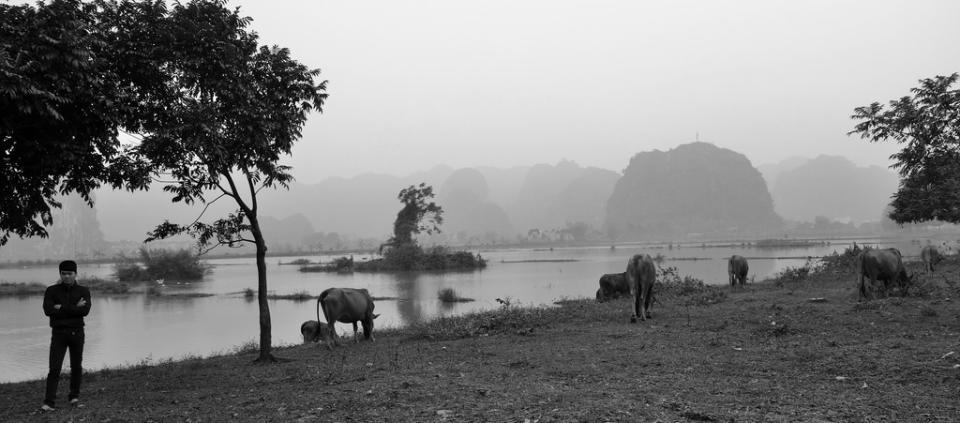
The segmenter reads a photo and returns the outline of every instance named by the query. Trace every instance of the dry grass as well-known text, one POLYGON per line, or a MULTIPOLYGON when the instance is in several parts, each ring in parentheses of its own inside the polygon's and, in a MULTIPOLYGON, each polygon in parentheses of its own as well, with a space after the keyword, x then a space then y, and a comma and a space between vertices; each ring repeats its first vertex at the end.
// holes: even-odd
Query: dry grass
POLYGON ((751 284, 732 290, 719 302, 692 302, 681 296, 663 296, 646 323, 629 324, 631 298, 598 304, 591 300, 565 300, 559 307, 527 308, 507 305, 495 311, 441 319, 409 328, 377 332, 377 342, 348 343, 331 351, 316 345, 285 347, 274 352, 285 361, 269 365, 252 364, 256 354, 248 344, 238 354, 91 373, 86 377, 83 393, 86 408, 61 410, 45 416, 37 413, 43 389, 41 381, 0 385, 0 415, 13 421, 50 420, 61 421, 359 421, 370 422, 489 421, 837 421, 944 422, 960 420, 960 291, 956 275, 960 267, 953 261, 931 276, 922 275, 913 295, 857 303, 853 274, 819 272, 796 282, 751 284))

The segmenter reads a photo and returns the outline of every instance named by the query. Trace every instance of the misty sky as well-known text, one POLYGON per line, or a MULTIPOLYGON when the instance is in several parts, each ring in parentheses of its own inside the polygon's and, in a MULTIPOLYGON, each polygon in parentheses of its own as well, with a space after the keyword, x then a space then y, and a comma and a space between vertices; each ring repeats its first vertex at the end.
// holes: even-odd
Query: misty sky
POLYGON ((671 148, 696 138, 746 154, 755 165, 776 162, 791 156, 844 155, 860 165, 888 165, 894 144, 871 144, 845 134, 853 128, 852 108, 906 95, 919 79, 960 71, 960 1, 545 1, 350 1, 242 0, 229 3, 255 19, 251 27, 261 35, 261 43, 290 47, 294 57, 311 67, 322 68, 330 96, 323 115, 313 113, 289 161, 299 182, 312 183, 331 176, 348 177, 367 172, 403 175, 443 163, 454 167, 487 166, 507 167, 572 160, 582 165, 622 171, 635 152, 671 148))

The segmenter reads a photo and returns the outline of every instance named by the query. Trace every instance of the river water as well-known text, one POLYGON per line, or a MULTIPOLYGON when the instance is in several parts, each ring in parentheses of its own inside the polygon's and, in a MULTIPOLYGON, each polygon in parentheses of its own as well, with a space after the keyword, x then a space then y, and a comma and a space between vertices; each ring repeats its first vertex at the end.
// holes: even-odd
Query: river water
MULTIPOLYGON (((498 297, 520 305, 546 305, 565 298, 594 298, 600 274, 623 272, 629 256, 640 252, 666 257, 660 266, 676 266, 681 275, 691 275, 711 284, 727 284, 726 258, 733 254, 745 255, 750 261, 749 277, 761 280, 789 267, 803 265, 807 256, 820 256, 845 249, 850 241, 833 241, 828 244, 801 248, 761 249, 744 246, 699 244, 665 245, 625 245, 587 248, 509 249, 474 251, 488 260, 488 267, 482 271, 450 273, 331 274, 299 272, 297 266, 278 264, 298 257, 268 258, 268 287, 274 294, 292 294, 304 290, 315 296, 328 287, 367 288, 373 296, 397 298, 376 301, 377 328, 402 326, 419 320, 499 307, 498 297), (442 288, 453 288, 461 297, 472 298, 474 302, 443 304, 436 297, 442 288)), ((150 296, 140 293, 115 296, 93 294, 91 313, 86 319, 85 369, 90 370, 225 352, 258 339, 258 304, 240 294, 245 288, 257 289, 255 262, 251 259, 210 259, 213 271, 204 281, 181 285, 169 280, 159 289, 166 295, 150 296), (170 296, 176 293, 202 293, 214 295, 203 297, 170 296)), ((42 297, 0 298, 0 383, 42 378, 46 374, 50 331, 41 307, 42 297)), ((300 343, 300 323, 316 318, 316 301, 270 300, 274 346, 300 343)), ((57 267, 37 267, 22 269, 0 269, 0 281, 53 283, 57 278, 57 267)), ((113 265, 79 265, 80 277, 112 277, 113 265)), ((872 244, 899 246, 906 255, 917 255, 921 246, 905 242, 873 240, 872 244)), ((349 325, 338 324, 339 333, 351 332, 349 325)), ((301 257, 328 262, 332 257, 301 257)))

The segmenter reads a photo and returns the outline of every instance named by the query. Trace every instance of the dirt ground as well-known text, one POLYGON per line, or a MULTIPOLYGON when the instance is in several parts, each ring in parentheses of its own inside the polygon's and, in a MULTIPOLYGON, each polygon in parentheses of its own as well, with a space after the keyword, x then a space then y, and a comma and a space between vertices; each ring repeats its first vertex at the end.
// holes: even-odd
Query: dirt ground
MULTIPOLYGON (((319 344, 275 349, 281 364, 254 364, 255 352, 88 373, 82 393, 84 407, 40 413, 43 381, 0 385, 0 419, 7 421, 145 422, 154 421, 435 422, 446 421, 542 422, 592 421, 821 422, 835 421, 960 422, 960 266, 951 261, 934 275, 917 277, 921 287, 912 295, 857 303, 854 275, 827 272, 794 282, 767 281, 728 291, 718 304, 692 305, 682 297, 661 297, 653 309, 653 320, 630 324, 630 298, 601 304, 585 299, 565 301, 557 308, 527 309, 508 306, 496 312, 408 329, 378 333, 376 342, 348 343, 331 351, 319 344)), ((68 381, 61 379, 62 394, 68 381)))

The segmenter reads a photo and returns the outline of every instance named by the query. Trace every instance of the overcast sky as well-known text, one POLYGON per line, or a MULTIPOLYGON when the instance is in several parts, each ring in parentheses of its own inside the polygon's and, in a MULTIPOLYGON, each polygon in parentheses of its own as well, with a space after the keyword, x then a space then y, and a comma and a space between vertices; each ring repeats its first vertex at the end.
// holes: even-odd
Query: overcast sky
POLYGON ((580 164, 622 171, 633 154, 654 149, 667 150, 696 138, 746 154, 756 167, 793 156, 844 155, 860 165, 888 165, 894 144, 871 144, 846 134, 855 124, 849 117, 855 107, 905 96, 919 79, 960 71, 960 1, 674 1, 499 1, 395 1, 235 0, 261 37, 261 43, 287 46, 301 63, 321 69, 330 95, 323 114, 312 114, 289 162, 299 182, 312 183, 331 176, 349 177, 368 172, 403 175, 442 164, 459 167, 486 166, 509 167, 572 160, 580 164))

